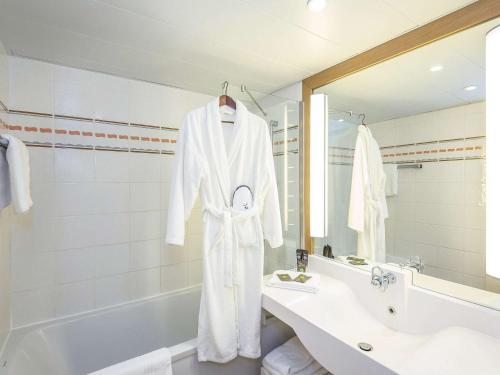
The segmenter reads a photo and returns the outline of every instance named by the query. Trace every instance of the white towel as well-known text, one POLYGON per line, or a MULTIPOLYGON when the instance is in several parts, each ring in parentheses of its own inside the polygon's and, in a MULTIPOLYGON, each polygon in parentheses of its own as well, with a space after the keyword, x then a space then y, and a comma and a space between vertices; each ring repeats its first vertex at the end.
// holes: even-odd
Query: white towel
POLYGON ((3 135, 3 137, 9 141, 6 153, 6 158, 9 168, 10 186, 11 196, 14 212, 19 214, 27 212, 33 204, 30 192, 30 172, 29 151, 23 142, 12 136, 8 135, 3 135))
MULTIPOLYGON (((329 374, 328 370, 325 369, 321 367, 319 370, 311 374, 311 372, 298 373, 294 375, 302 375, 306 374, 311 375, 324 375, 329 374)), ((272 370, 267 369, 266 367, 262 367, 261 375, 281 375, 276 372, 272 370)), ((307 368, 303 371, 308 371, 308 368, 307 368)), ((314 363, 310 365, 312 366, 314 363)))
POLYGON ((385 174, 386 174, 386 181, 385 192, 386 196, 394 196, 398 194, 398 168, 397 164, 384 164, 383 166, 385 174))
POLYGON ((307 292, 312 293, 317 293, 319 289, 320 278, 320 274, 310 273, 297 272, 293 271, 279 270, 273 273, 270 279, 267 284, 269 286, 274 287, 294 290, 307 292), (288 274, 292 280, 300 274, 304 274, 307 276, 312 277, 304 283, 293 281, 281 281, 277 275, 280 274, 288 274))
POLYGON ((264 368, 272 375, 309 375, 326 374, 327 372, 308 352, 297 337, 297 335, 279 347, 275 349, 265 356, 262 363, 264 368))
POLYGON ((91 373, 87 375, 172 375, 171 352, 166 348, 162 348, 138 357, 110 366, 98 371, 91 373))
POLYGON ((6 149, 0 146, 0 210, 8 206, 11 202, 11 197, 10 182, 8 164, 6 158, 6 149))

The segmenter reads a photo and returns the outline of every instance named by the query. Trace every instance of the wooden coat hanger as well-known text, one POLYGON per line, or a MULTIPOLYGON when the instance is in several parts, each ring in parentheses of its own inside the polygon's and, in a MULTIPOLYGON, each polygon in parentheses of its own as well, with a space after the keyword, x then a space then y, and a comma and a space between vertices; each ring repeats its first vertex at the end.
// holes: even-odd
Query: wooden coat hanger
POLYGON ((230 107, 234 110, 236 110, 236 103, 231 97, 227 95, 227 91, 229 83, 228 81, 225 81, 222 86, 222 94, 219 98, 219 107, 226 106, 230 107))
MULTIPOLYGON (((219 107, 227 106, 232 109, 236 111, 236 103, 231 97, 227 95, 227 91, 229 83, 230 82, 226 81, 222 84, 222 93, 220 97, 219 98, 219 107)), ((234 124, 234 121, 220 121, 223 123, 234 124)))

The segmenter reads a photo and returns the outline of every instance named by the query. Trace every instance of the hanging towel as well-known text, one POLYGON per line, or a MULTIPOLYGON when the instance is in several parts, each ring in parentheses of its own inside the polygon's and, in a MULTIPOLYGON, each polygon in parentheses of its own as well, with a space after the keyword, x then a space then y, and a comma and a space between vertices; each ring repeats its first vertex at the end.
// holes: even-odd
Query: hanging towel
POLYGON ((294 271, 278 270, 273 273, 267 285, 273 287, 288 289, 306 292, 313 293, 317 293, 319 289, 320 279, 320 274, 298 272, 294 271), (304 283, 293 281, 299 274, 303 274, 310 278, 304 283), (292 281, 281 281, 277 274, 287 274, 292 281))
POLYGON ((87 375, 172 375, 171 353, 167 348, 163 348, 138 357, 110 366, 98 371, 91 373, 87 375))
POLYGON ((301 343, 297 336, 295 336, 282 345, 272 351, 264 357, 262 365, 271 375, 309 375, 326 374, 327 372, 309 353, 301 343))
POLYGON ((384 164, 383 166, 386 177, 385 194, 387 196, 394 196, 398 194, 398 168, 397 164, 384 164))
POLYGON ((14 212, 18 214, 27 212, 33 204, 30 192, 30 172, 29 151, 23 142, 12 136, 8 135, 1 135, 9 141, 6 153, 6 158, 9 168, 10 184, 11 196, 14 212))
POLYGON ((11 202, 11 197, 10 182, 8 165, 6 157, 6 149, 0 146, 0 210, 8 206, 11 202))

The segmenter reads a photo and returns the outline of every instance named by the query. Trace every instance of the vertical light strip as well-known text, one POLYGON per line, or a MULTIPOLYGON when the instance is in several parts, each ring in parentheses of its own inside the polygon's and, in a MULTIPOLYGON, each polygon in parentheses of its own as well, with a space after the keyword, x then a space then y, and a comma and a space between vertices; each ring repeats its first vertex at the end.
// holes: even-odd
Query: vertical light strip
POLYGON ((326 237, 327 233, 326 229, 327 217, 327 202, 326 198, 327 186, 327 173, 326 169, 327 161, 326 153, 327 147, 326 140, 328 115, 327 110, 327 95, 323 94, 311 94, 310 119, 310 182, 310 229, 311 237, 326 237))
POLYGON ((500 233, 498 227, 498 223, 500 223, 500 170, 498 166, 500 162, 500 147, 498 147, 498 141, 500 138, 500 27, 497 27, 486 34, 486 208, 486 274, 500 279, 500 233))
POLYGON ((288 184, 289 186, 288 177, 288 104, 284 104, 284 109, 283 119, 284 125, 283 133, 284 141, 284 145, 283 149, 284 155, 283 174, 283 178, 284 184, 283 183, 284 195, 284 206, 285 204, 284 211, 284 231, 287 232, 288 230, 289 205, 288 203, 290 198, 289 193, 288 184))

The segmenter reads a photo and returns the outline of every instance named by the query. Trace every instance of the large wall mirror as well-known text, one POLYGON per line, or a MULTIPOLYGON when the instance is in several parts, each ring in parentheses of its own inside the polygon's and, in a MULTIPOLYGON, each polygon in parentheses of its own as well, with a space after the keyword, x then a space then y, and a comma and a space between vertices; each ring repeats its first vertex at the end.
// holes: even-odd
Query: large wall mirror
MULTIPOLYGON (((367 269, 376 263, 393 263, 410 267, 414 272, 414 284, 500 309, 500 279, 495 266, 488 262, 500 262, 500 257, 486 256, 486 108, 487 88, 495 84, 486 80, 486 34, 500 24, 499 18, 452 35, 347 76, 314 90, 326 105, 325 118, 326 130, 322 135, 325 141, 325 208, 324 235, 314 239, 315 254, 330 256, 336 260, 367 269), (370 172, 352 168, 357 138, 370 134, 378 144, 386 180, 382 188, 387 211, 385 220, 378 215, 372 240, 353 230, 349 217, 353 210, 353 199, 363 199, 359 192, 363 173, 372 173, 371 178, 379 177, 370 164, 370 172), (368 250, 361 242, 371 242, 374 248, 368 250)), ((365 202, 364 210, 374 209, 379 214, 381 201, 375 198, 365 202)), ((489 79, 500 79, 498 73, 489 73, 489 79)))

